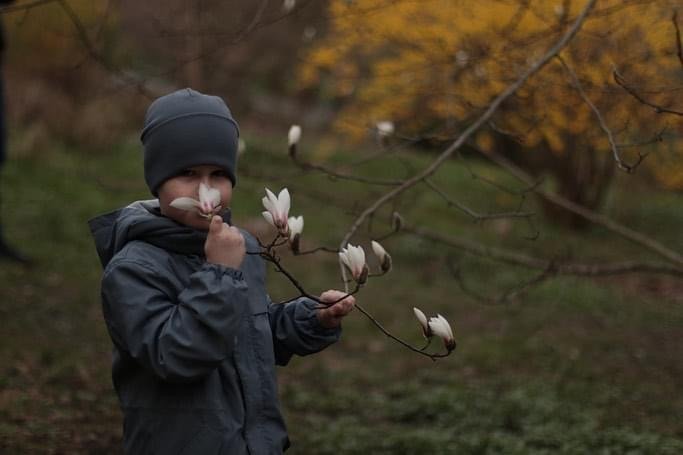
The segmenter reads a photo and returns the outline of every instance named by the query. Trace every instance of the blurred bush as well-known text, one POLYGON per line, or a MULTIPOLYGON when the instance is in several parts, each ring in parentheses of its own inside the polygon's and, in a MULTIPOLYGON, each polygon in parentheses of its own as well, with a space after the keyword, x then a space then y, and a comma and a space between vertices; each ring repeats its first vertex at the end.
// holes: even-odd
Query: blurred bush
POLYGON ((3 17, 7 42, 5 75, 8 110, 10 118, 10 136, 14 138, 10 154, 24 154, 38 153, 55 142, 78 144, 85 150, 95 152, 116 142, 133 127, 132 121, 140 110, 140 94, 132 87, 126 87, 122 80, 122 73, 111 68, 125 67, 129 57, 128 48, 122 41, 118 14, 111 1, 100 0, 76 0, 68 3, 66 8, 57 2, 26 10, 7 14, 3 17), (12 135, 13 129, 20 133, 12 135))

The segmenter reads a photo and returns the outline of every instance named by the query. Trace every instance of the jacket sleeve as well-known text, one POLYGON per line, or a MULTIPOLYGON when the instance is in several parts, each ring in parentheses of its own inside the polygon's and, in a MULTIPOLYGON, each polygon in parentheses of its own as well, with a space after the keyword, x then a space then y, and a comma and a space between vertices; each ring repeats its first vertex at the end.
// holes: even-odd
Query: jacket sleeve
POLYGON ((164 290, 165 279, 148 264, 134 260, 124 259, 108 266, 102 281, 102 293, 104 317, 114 343, 159 377, 170 382, 189 382, 200 378, 215 369, 232 351, 237 328, 248 306, 247 285, 240 271, 214 264, 204 264, 200 270, 191 275, 187 287, 176 296, 167 294, 164 290))
POLYGON ((293 354, 302 356, 318 352, 340 339, 341 327, 329 329, 322 326, 318 320, 315 307, 317 303, 307 298, 301 298, 285 304, 269 303, 269 313, 276 363, 280 365, 286 365, 293 354))

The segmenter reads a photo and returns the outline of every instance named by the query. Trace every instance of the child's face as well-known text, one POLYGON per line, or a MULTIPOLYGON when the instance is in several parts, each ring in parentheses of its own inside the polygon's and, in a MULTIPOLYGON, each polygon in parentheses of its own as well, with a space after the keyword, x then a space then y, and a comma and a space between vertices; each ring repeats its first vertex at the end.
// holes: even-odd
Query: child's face
POLYGON ((194 212, 179 209, 169 206, 173 200, 180 197, 190 197, 198 200, 199 188, 201 182, 220 191, 221 199, 221 206, 225 208, 230 206, 232 195, 232 183, 225 171, 214 165, 200 165, 187 168, 176 176, 167 180, 159 187, 158 192, 161 213, 183 225, 203 230, 208 230, 209 220, 194 212))

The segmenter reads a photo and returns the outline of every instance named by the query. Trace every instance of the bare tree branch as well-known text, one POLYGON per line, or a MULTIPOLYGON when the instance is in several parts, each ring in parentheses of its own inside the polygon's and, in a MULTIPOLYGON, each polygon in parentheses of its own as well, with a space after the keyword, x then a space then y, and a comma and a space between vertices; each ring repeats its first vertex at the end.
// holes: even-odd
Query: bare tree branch
POLYGON ((90 57, 107 71, 115 75, 127 84, 135 86, 140 93, 150 99, 154 99, 156 95, 148 90, 145 86, 145 82, 136 78, 113 66, 97 51, 96 47, 90 38, 85 27, 81 21, 78 15, 72 8, 66 0, 56 0, 72 23, 77 32, 78 36, 90 57))
MULTIPOLYGON (((668 248, 657 241, 645 235, 620 224, 609 218, 588 209, 556 194, 544 190, 538 187, 534 187, 534 192, 545 199, 588 220, 609 230, 632 242, 638 244, 672 262, 679 267, 683 266, 683 256, 679 253, 668 248)), ((497 164, 524 183, 531 187, 536 181, 524 171, 506 158, 496 153, 484 153, 477 149, 484 156, 497 164)))
POLYGON ((428 187, 443 199, 444 199, 449 206, 455 207, 463 212, 477 221, 481 221, 490 219, 511 218, 525 218, 535 215, 531 212, 519 212, 521 211, 499 213, 483 214, 478 213, 461 203, 453 199, 439 188, 429 179, 425 178, 423 181, 428 187))
POLYGON ((489 121, 501 104, 521 87, 531 76, 539 71, 568 44, 578 31, 595 4, 595 0, 589 0, 571 27, 554 46, 550 48, 542 58, 529 68, 512 84, 496 97, 481 116, 463 132, 457 140, 452 144, 430 165, 423 171, 407 180, 401 185, 382 196, 365 210, 355 221, 341 242, 342 247, 347 244, 349 240, 364 221, 373 213, 387 202, 430 176, 457 150, 465 143, 472 134, 489 121))
POLYGON ((616 83, 624 89, 628 93, 634 98, 641 103, 652 108, 657 113, 666 113, 681 116, 683 116, 683 111, 679 111, 663 107, 653 103, 645 99, 634 89, 627 85, 624 78, 618 71, 616 67, 613 67, 613 77, 616 83))
POLYGON ((677 20, 677 10, 675 10, 672 16, 672 20, 675 30, 677 53, 678 57, 681 64, 683 67, 683 44, 679 27, 677 20))
POLYGON ((539 274, 530 279, 516 285, 496 297, 485 296, 473 290, 467 286, 461 272, 461 268, 450 259, 447 263, 449 269, 460 288, 465 294, 482 303, 492 305, 499 305, 509 303, 532 288, 541 284, 556 274, 555 271, 554 262, 550 261, 548 267, 539 274))
POLYGON ((334 169, 321 165, 301 160, 298 153, 296 153, 296 145, 290 146, 290 156, 294 163, 303 170, 308 171, 317 171, 327 175, 331 178, 353 181, 374 185, 389 186, 396 186, 400 185, 404 182, 400 180, 386 180, 372 179, 353 175, 340 172, 334 169))
POLYGON ((16 5, 11 5, 0 7, 0 14, 4 14, 9 13, 21 11, 27 11, 31 9, 51 3, 57 2, 61 0, 35 0, 31 2, 27 2, 16 5))
POLYGON ((683 277, 683 268, 666 264, 647 262, 626 261, 602 264, 561 263, 556 261, 533 257, 517 251, 492 247, 470 240, 458 237, 448 236, 420 227, 404 226, 404 231, 435 242, 463 250, 475 255, 488 258, 497 261, 539 270, 552 270, 554 274, 561 275, 586 276, 593 276, 614 275, 630 273, 657 273, 683 277))
POLYGON ((600 111, 590 99, 585 92, 582 85, 573 69, 569 67, 559 53, 556 57, 560 62, 565 70, 569 75, 574 86, 585 103, 591 108, 598 120, 601 128, 607 136, 612 152, 614 159, 618 166, 618 168, 623 170, 628 173, 633 173, 638 165, 640 165, 647 154, 639 154, 639 158, 637 162, 631 165, 627 164, 622 160, 612 132, 608 126, 600 111))

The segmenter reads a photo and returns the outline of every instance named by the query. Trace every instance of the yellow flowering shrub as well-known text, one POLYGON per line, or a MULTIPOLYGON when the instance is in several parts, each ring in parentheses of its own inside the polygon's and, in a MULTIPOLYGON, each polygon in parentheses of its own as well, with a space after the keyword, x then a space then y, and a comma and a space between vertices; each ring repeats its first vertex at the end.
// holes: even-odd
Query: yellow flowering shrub
MULTIPOLYGON (((519 77, 523 70, 534 63, 569 28, 586 1, 482 0, 475 2, 448 0, 330 0, 329 12, 331 22, 328 34, 309 50, 299 73, 304 86, 322 85, 343 103, 334 128, 354 140, 362 139, 376 122, 389 119, 395 122, 399 133, 446 140, 457 135, 462 126, 482 112, 497 94, 519 77)), ((615 84, 612 73, 616 68, 628 84, 650 102, 673 109, 683 110, 680 92, 683 81, 683 65, 677 55, 676 34, 671 15, 681 5, 675 0, 644 1, 599 0, 580 32, 560 55, 578 77, 588 97, 596 105, 621 146, 624 162, 635 162, 638 152, 655 151, 668 146, 668 160, 658 160, 657 153, 644 162, 665 186, 683 188, 683 168, 678 138, 683 131, 683 117, 656 113, 615 84), (646 142, 665 127, 668 135, 663 143, 632 147, 634 143, 646 142)), ((510 132, 523 139, 523 146, 537 153, 547 153, 560 157, 572 152, 600 154, 602 159, 611 159, 610 146, 593 112, 579 94, 561 63, 556 58, 501 107, 493 122, 495 129, 482 130, 475 142, 483 147, 493 147, 501 131, 510 132)))

